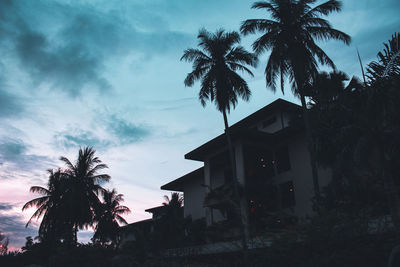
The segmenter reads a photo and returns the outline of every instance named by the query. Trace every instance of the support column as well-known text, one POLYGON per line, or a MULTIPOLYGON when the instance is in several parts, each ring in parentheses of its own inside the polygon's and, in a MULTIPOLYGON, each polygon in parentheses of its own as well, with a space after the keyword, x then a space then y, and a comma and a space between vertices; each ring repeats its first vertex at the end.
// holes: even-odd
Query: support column
MULTIPOLYGON (((205 190, 205 195, 206 195, 210 192, 211 180, 211 175, 210 160, 209 158, 204 161, 204 185, 206 185, 207 186, 203 189, 205 190)), ((212 223, 212 212, 211 208, 207 207, 205 209, 206 224, 209 225, 213 224, 212 223)))

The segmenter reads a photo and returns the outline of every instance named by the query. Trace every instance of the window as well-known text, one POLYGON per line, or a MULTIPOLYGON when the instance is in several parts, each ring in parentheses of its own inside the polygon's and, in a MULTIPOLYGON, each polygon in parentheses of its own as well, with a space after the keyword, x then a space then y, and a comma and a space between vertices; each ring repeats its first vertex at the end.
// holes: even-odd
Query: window
POLYGON ((276 166, 277 172, 278 174, 283 172, 286 171, 290 170, 291 166, 290 165, 290 161, 288 148, 289 147, 285 146, 277 150, 275 154, 276 158, 276 166))
POLYGON ((229 165, 228 167, 224 169, 224 179, 225 183, 228 183, 233 182, 233 176, 232 169, 229 165))
POLYGON ((277 119, 274 115, 274 117, 272 117, 266 120, 262 123, 263 127, 263 128, 267 127, 271 125, 277 121, 277 119))
POLYGON ((291 181, 287 182, 286 182, 279 185, 281 198, 281 205, 282 209, 289 208, 295 206, 295 198, 293 182, 291 181))

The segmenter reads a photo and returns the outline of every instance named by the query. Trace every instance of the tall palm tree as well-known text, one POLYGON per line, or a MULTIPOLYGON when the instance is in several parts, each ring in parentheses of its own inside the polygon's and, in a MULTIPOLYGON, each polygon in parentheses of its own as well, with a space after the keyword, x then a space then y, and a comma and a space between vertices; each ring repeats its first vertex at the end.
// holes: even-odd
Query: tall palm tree
POLYGON ((103 201, 96 211, 96 219, 95 217, 96 224, 95 233, 93 237, 94 240, 104 244, 110 241, 116 245, 117 245, 117 237, 118 231, 120 224, 125 225, 128 223, 122 216, 124 214, 130 213, 130 209, 125 206, 119 204, 124 201, 122 194, 117 194, 117 191, 114 189, 110 191, 106 190, 103 194, 103 201))
POLYGON ((48 170, 49 175, 49 179, 47 188, 39 186, 33 186, 30 188, 30 192, 40 194, 41 196, 27 202, 22 209, 23 211, 32 207, 36 207, 37 209, 27 223, 26 228, 31 223, 33 219, 43 217, 39 229, 39 237, 46 243, 53 244, 61 239, 67 240, 71 239, 72 231, 72 226, 69 222, 69 219, 64 210, 66 206, 63 199, 66 186, 66 175, 59 169, 56 171, 48 170))
POLYGON ((199 41, 198 45, 200 49, 189 49, 185 50, 181 60, 185 60, 193 63, 193 69, 187 76, 184 82, 185 86, 193 86, 194 82, 200 80, 201 86, 199 94, 199 98, 202 105, 205 106, 207 101, 214 102, 217 108, 223 115, 226 134, 232 171, 234 189, 237 201, 240 203, 241 208, 239 209, 244 229, 244 241, 243 245, 245 246, 249 237, 247 213, 247 204, 239 193, 235 160, 227 116, 231 109, 236 107, 239 97, 247 102, 251 94, 250 90, 246 82, 236 71, 241 71, 253 76, 253 74, 247 66, 255 67, 257 63, 257 57, 253 54, 246 51, 243 47, 239 45, 241 38, 237 32, 226 32, 222 29, 212 33, 201 28, 197 37, 199 41))
POLYGON ((65 200, 68 205, 66 212, 70 215, 75 232, 74 238, 77 243, 77 232, 79 228, 81 229, 92 225, 94 220, 94 211, 100 204, 99 195, 105 191, 101 184, 110 180, 110 176, 107 174, 98 174, 99 171, 108 168, 106 164, 103 164, 99 158, 95 156, 95 150, 91 147, 87 147, 79 149, 78 158, 74 164, 64 156, 59 159, 64 162, 67 168, 66 168, 65 172, 68 176, 69 182, 69 187, 66 193, 65 200))
POLYGON ((267 65, 265 69, 266 83, 274 92, 276 89, 276 81, 279 77, 282 92, 284 92, 284 78, 288 76, 292 86, 292 92, 300 98, 303 110, 303 114, 306 130, 306 136, 310 155, 310 159, 315 193, 317 198, 319 197, 319 189, 317 165, 314 158, 313 145, 310 122, 305 98, 304 89, 305 84, 311 81, 318 72, 318 63, 327 65, 334 69, 335 65, 325 52, 314 42, 317 40, 326 40, 333 39, 341 41, 346 44, 350 44, 350 37, 346 34, 338 30, 332 28, 329 22, 321 17, 341 10, 341 1, 330 0, 314 7, 309 6, 317 1, 315 0, 268 0, 270 1, 255 2, 251 8, 266 10, 270 15, 272 19, 250 19, 243 22, 240 29, 244 35, 259 32, 263 34, 253 44, 253 50, 259 55, 267 50, 271 50, 267 65))

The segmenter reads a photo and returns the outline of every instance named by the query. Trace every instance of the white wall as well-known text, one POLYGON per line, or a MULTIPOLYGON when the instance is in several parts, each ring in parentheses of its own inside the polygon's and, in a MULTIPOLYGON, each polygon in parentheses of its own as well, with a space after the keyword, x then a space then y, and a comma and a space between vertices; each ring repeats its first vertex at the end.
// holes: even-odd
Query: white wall
MULTIPOLYGON (((313 214, 311 198, 314 196, 313 183, 310 160, 305 134, 299 134, 292 137, 287 144, 289 153, 291 169, 278 175, 273 178, 274 183, 278 185, 288 181, 293 181, 296 205, 293 209, 295 215, 302 217, 313 214)), ((319 169, 319 177, 320 187, 325 186, 328 184, 331 178, 331 171, 327 169, 319 169)))
POLYGON ((192 218, 194 220, 205 217, 205 210, 203 206, 205 196, 206 192, 206 188, 203 186, 204 182, 204 177, 197 177, 199 178, 189 180, 184 186, 184 215, 185 217, 190 215, 192 218))

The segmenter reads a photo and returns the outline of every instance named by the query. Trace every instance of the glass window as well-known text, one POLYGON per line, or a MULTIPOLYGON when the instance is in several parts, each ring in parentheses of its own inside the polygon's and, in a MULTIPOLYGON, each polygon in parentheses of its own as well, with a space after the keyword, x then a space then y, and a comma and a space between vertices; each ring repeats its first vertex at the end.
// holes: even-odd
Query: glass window
POLYGON ((274 117, 272 117, 264 121, 263 122, 263 128, 267 127, 271 125, 277 121, 277 119, 274 115, 274 117))
POLYGON ((293 182, 291 181, 287 182, 286 182, 279 185, 280 189, 281 201, 281 205, 282 209, 283 209, 295 206, 295 198, 293 182))
POLYGON ((290 165, 290 160, 288 148, 289 147, 285 146, 277 150, 275 154, 276 158, 276 162, 277 172, 280 173, 290 170, 291 166, 290 165))

